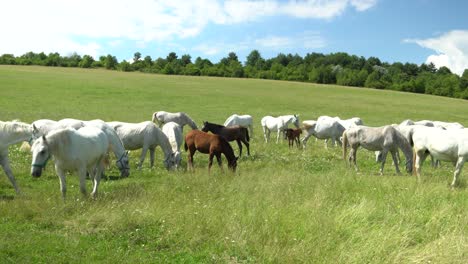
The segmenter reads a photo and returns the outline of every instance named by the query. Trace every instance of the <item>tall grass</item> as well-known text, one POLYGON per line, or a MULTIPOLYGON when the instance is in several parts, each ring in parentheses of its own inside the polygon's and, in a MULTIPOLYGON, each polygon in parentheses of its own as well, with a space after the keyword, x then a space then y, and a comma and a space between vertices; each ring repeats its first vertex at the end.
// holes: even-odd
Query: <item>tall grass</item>
POLYGON ((155 110, 185 111, 200 124, 204 120, 221 123, 232 113, 252 114, 255 124, 251 157, 241 157, 237 173, 222 173, 215 165, 211 175, 207 174, 207 155, 195 154, 195 172, 167 172, 161 163, 162 152, 157 150, 155 169, 149 169, 147 160, 141 171, 135 170, 139 151, 131 152, 131 177, 117 180, 118 170, 111 168, 106 173, 111 178, 102 183, 97 201, 82 197, 79 192, 77 176, 67 175, 68 195, 66 203, 62 201, 57 177, 50 165, 41 179, 33 179, 29 174, 31 157, 14 146, 10 147, 10 157, 14 173, 24 194, 18 197, 4 175, 0 177, 0 258, 2 262, 21 263, 93 262, 250 263, 465 263, 468 258, 468 193, 466 187, 468 173, 463 170, 460 187, 453 191, 448 187, 454 170, 448 162, 436 171, 426 164, 423 168, 423 182, 418 184, 412 175, 397 176, 389 160, 386 165, 384 176, 380 176, 372 153, 360 149, 358 153, 359 174, 346 167, 339 148, 325 149, 322 141, 310 140, 306 150, 289 149, 286 143, 264 143, 259 122, 262 116, 298 113, 301 119, 314 119, 321 115, 348 117, 360 116, 366 124, 375 126, 398 122, 408 118, 456 121, 468 125, 468 102, 460 100, 430 96, 355 88, 275 81, 151 75, 108 71, 57 68, 0 66, 0 116, 2 120, 18 119, 27 122, 43 118, 58 119, 65 118, 117 120, 133 122, 147 121, 155 110))

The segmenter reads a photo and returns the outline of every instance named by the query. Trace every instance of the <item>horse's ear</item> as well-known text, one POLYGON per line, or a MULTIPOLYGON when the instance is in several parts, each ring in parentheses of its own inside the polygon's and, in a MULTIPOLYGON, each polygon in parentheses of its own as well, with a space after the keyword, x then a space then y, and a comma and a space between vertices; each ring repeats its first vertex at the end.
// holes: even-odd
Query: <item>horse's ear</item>
POLYGON ((35 124, 32 124, 33 132, 36 132, 37 130, 37 126, 36 128, 35 124))
POLYGON ((45 135, 42 135, 42 139, 44 143, 48 143, 47 142, 45 135))

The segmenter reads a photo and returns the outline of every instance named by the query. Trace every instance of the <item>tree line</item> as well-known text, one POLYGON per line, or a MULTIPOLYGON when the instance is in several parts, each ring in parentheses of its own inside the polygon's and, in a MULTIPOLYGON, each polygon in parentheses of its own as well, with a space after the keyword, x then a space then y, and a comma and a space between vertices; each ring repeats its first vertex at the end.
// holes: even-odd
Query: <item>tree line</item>
POLYGON ((452 73, 449 68, 445 67, 436 68, 434 64, 420 64, 395 62, 390 64, 375 57, 364 58, 342 52, 328 54, 316 53, 309 53, 304 56, 280 53, 275 57, 267 59, 263 58, 258 50, 253 50, 247 57, 245 63, 241 63, 235 53, 231 52, 217 63, 198 57, 193 61, 191 55, 185 54, 179 57, 175 52, 171 52, 164 58, 153 59, 149 56, 142 57, 141 52, 136 52, 131 62, 125 60, 118 62, 117 58, 111 55, 101 56, 96 60, 90 55, 81 56, 75 53, 68 56, 62 56, 58 53, 49 53, 51 54, 29 52, 17 57, 11 54, 3 54, 0 58, 0 64, 7 65, 37 65, 63 67, 102 68, 124 71, 137 71, 151 73, 178 75, 208 76, 250 78, 296 81, 359 87, 363 87, 438 95, 443 96, 468 99, 468 69, 464 70, 462 77, 452 73))

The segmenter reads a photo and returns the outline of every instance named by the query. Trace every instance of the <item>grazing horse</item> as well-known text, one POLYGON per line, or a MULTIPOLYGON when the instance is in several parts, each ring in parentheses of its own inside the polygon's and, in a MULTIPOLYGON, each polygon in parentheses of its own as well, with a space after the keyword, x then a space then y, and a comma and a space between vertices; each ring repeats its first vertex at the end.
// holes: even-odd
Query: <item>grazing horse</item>
POLYGON ((296 128, 299 128, 299 119, 298 115, 284 115, 278 117, 266 116, 261 119, 261 123, 263 130, 265 141, 266 142, 268 143, 270 136, 271 131, 276 131, 277 133, 277 138, 276 143, 279 143, 280 133, 287 128, 290 123, 294 124, 296 128))
POLYGON ((343 157, 346 161, 348 143, 351 149, 348 160, 349 164, 353 163, 357 172, 358 168, 356 162, 356 157, 357 149, 361 146, 368 150, 375 151, 380 150, 382 153, 382 161, 380 171, 382 176, 387 154, 389 151, 392 156, 397 174, 400 174, 397 158, 397 150, 401 148, 406 158, 406 170, 411 173, 412 169, 412 161, 413 163, 412 149, 410 144, 406 139, 397 129, 392 126, 375 127, 355 126, 343 132, 343 157))
POLYGON ((437 160, 446 161, 450 161, 455 165, 455 169, 451 186, 453 189, 457 184, 457 180, 463 167, 464 163, 468 158, 468 129, 460 129, 444 130, 436 128, 428 127, 426 128, 421 128, 413 131, 411 135, 411 142, 413 146, 415 155, 414 166, 418 179, 420 181, 421 170, 421 166, 426 157, 430 154, 437 160))
POLYGON ((343 133, 345 129, 338 119, 327 116, 321 116, 315 121, 311 120, 307 120, 302 123, 307 133, 307 135, 302 139, 302 143, 305 149, 307 140, 313 135, 318 139, 325 139, 325 147, 328 148, 328 139, 331 139, 332 143, 332 146, 335 146, 337 141, 341 146, 341 140, 340 138, 343 133))
POLYGON ((2 167, 9 180, 15 189, 16 193, 20 193, 20 190, 17 184, 10 166, 8 155, 8 146, 24 141, 30 140, 32 137, 32 126, 28 124, 22 122, 16 121, 12 121, 4 122, 0 121, 0 164, 2 167))
POLYGON ((106 135, 109 141, 109 145, 110 149, 114 154, 116 159, 116 165, 120 172, 120 177, 128 177, 130 173, 130 168, 129 163, 128 152, 125 148, 122 141, 114 129, 102 120, 97 119, 95 120, 87 121, 83 121, 85 127, 92 126, 101 129, 106 135))
POLYGON ((234 114, 229 117, 228 117, 224 123, 224 126, 227 127, 234 126, 239 125, 237 126, 245 127, 249 129, 250 136, 253 137, 253 120, 251 115, 240 115, 234 114))
POLYGON ((300 148, 300 136, 302 133, 302 129, 296 128, 298 129, 295 129, 289 128, 285 130, 285 138, 287 138, 289 147, 293 147, 294 146, 294 142, 296 142, 297 147, 300 148))
POLYGON ((164 153, 163 163, 166 169, 172 169, 175 165, 175 160, 170 143, 166 135, 153 123, 149 121, 138 123, 132 123, 118 122, 107 122, 117 133, 123 143, 126 150, 134 150, 142 148, 142 152, 138 166, 140 170, 148 150, 150 151, 150 167, 154 166, 155 148, 160 145, 164 153))
POLYGON ((447 122, 437 121, 433 121, 434 126, 437 127, 447 130, 454 129, 463 129, 464 127, 464 126, 457 122, 447 122))
POLYGON ((60 180, 60 186, 63 199, 65 199, 66 193, 65 175, 66 171, 77 171, 79 176, 80 184, 80 190, 83 195, 86 195, 86 173, 88 172, 93 182, 93 190, 91 194, 94 199, 96 197, 101 176, 105 167, 104 161, 109 147, 109 142, 106 135, 101 129, 94 127, 84 127, 79 130, 68 128, 53 130, 45 136, 44 135, 35 141, 31 148, 32 154, 31 175, 35 177, 40 177, 43 169, 49 159, 53 156, 54 158, 56 172, 60 180))
POLYGON ((182 112, 170 113, 171 112, 161 111, 157 111, 159 112, 154 112, 152 116, 152 120, 153 122, 158 124, 159 127, 162 127, 163 124, 170 122, 174 122, 178 124, 183 128, 185 125, 189 125, 192 129, 198 129, 197 125, 196 124, 186 113, 182 112))
POLYGON ((176 169, 180 166, 181 160, 181 152, 180 148, 183 142, 183 138, 182 129, 177 123, 173 122, 168 122, 162 127, 162 131, 167 137, 172 148, 174 155, 176 169))
POLYGON ((37 120, 32 123, 33 127, 33 140, 43 135, 47 135, 50 131, 61 128, 72 128, 77 130, 83 127, 88 126, 92 126, 101 129, 106 135, 109 140, 110 150, 114 153, 116 160, 116 165, 120 171, 120 177, 129 177, 129 166, 128 153, 125 149, 122 142, 117 134, 113 128, 108 125, 103 121, 98 119, 89 121, 85 121, 74 119, 68 118, 56 121, 45 119, 37 120))
POLYGON ((193 169, 193 156, 197 150, 202 153, 209 154, 209 161, 208 172, 210 173, 214 156, 216 156, 219 166, 223 171, 222 165, 221 154, 224 154, 228 162, 228 168, 235 172, 237 165, 237 157, 235 157, 234 152, 232 148, 228 142, 222 137, 218 135, 214 134, 210 134, 202 131, 196 130, 191 130, 185 137, 185 142, 184 146, 186 151, 189 150, 188 159, 188 169, 193 169))
POLYGON ((215 134, 219 135, 228 141, 228 142, 236 140, 240 151, 239 158, 242 154, 242 146, 241 141, 247 148, 248 156, 250 156, 250 151, 249 146, 250 148, 249 140, 250 142, 249 134, 247 128, 239 126, 226 127, 221 125, 207 122, 203 121, 203 126, 201 130, 204 132, 211 132, 215 134))

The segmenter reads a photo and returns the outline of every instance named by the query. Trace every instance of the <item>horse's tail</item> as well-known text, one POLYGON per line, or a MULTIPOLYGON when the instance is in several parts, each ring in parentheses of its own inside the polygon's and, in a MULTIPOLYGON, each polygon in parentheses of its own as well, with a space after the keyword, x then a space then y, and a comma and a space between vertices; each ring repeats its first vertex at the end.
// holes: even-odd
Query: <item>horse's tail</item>
POLYGON ((347 131, 345 130, 342 135, 343 152, 343 158, 346 162, 347 147, 348 143, 347 135, 347 131))
POLYGON ((412 137, 413 131, 411 130, 409 134, 409 138, 408 139, 398 130, 394 128, 393 129, 395 132, 396 137, 398 140, 398 148, 400 148, 403 152, 405 156, 407 165, 407 170, 410 162, 412 165, 410 169, 414 169, 414 161, 415 159, 412 147, 414 144, 412 137))
POLYGON ((184 141, 184 148, 186 152, 188 150, 188 146, 186 141, 184 141))

